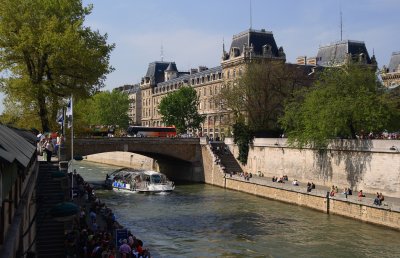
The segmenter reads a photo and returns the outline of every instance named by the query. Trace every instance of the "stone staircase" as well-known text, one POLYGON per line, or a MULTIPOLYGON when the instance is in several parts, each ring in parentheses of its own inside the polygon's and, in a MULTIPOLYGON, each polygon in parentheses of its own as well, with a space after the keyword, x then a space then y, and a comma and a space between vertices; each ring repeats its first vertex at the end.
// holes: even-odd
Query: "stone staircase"
POLYGON ((233 174, 242 173, 243 171, 240 165, 227 146, 224 142, 210 142, 210 146, 212 151, 213 151, 214 155, 220 159, 220 166, 221 166, 225 167, 225 171, 226 173, 230 173, 232 172, 233 174))
POLYGON ((37 207, 38 211, 36 221, 36 229, 37 233, 36 238, 36 245, 37 257, 47 257, 51 258, 58 257, 65 257, 64 250, 64 222, 57 221, 52 218, 49 212, 54 205, 64 201, 65 192, 62 188, 62 183, 59 179, 55 181, 50 174, 58 170, 57 163, 52 163, 40 162, 39 169, 39 173, 37 181, 37 190, 36 194, 37 200, 37 207))

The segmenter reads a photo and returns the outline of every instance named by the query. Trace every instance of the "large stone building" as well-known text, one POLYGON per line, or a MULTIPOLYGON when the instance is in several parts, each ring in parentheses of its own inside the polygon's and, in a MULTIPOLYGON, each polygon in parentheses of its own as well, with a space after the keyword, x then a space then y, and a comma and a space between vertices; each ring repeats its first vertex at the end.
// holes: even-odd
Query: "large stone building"
MULTIPOLYGON (((141 98, 141 126, 164 126, 162 119, 158 111, 158 106, 162 98, 169 93, 178 89, 183 86, 189 86, 195 89, 199 97, 198 111, 206 117, 205 121, 202 125, 200 130, 194 133, 211 137, 218 137, 230 136, 229 130, 233 122, 231 113, 221 103, 216 97, 227 83, 238 78, 244 73, 247 63, 253 60, 273 60, 286 63, 286 56, 282 47, 278 48, 272 32, 264 30, 254 30, 250 29, 233 36, 230 48, 226 51, 223 46, 220 66, 209 68, 202 66, 187 72, 179 71, 175 62, 156 61, 149 64, 147 72, 140 82, 140 91, 135 91, 137 104, 139 98, 137 94, 140 92, 141 98)), ((317 56, 312 58, 299 57, 296 64, 285 64, 294 70, 301 70, 302 75, 309 76, 314 73, 316 67, 339 66, 349 62, 356 62, 373 66, 377 65, 374 55, 371 58, 363 41, 345 40, 320 47, 317 56)), ((136 114, 140 113, 137 108, 136 114)))
POLYGON ((142 126, 163 126, 162 120, 158 110, 158 105, 163 97, 170 92, 174 91, 185 85, 193 87, 196 91, 199 97, 200 104, 198 108, 200 114, 205 115, 206 119, 198 133, 202 135, 207 135, 211 137, 223 137, 227 135, 231 122, 230 112, 220 103, 216 97, 226 82, 233 80, 241 76, 244 71, 246 63, 251 60, 258 59, 273 59, 285 62, 286 58, 282 47, 278 48, 273 35, 271 31, 259 30, 260 31, 250 29, 233 36, 233 38, 230 49, 227 52, 223 46, 222 58, 220 66, 209 68, 201 66, 196 69, 192 69, 188 72, 179 72, 174 62, 156 62, 150 63, 146 75, 142 79, 140 85, 142 97, 142 126))
POLYGON ((389 88, 394 88, 399 86, 400 84, 400 51, 398 52, 393 52, 388 67, 384 66, 381 72, 381 76, 383 83, 383 85, 389 88))

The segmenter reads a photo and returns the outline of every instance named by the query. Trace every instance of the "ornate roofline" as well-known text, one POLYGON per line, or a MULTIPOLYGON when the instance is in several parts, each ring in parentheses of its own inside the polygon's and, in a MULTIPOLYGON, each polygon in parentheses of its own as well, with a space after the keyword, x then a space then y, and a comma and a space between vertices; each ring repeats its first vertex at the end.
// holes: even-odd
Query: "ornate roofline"
POLYGON ((365 46, 365 42, 364 41, 350 40, 343 40, 341 41, 332 42, 329 44, 323 45, 319 47, 320 49, 325 48, 331 47, 331 46, 335 45, 346 44, 351 43, 364 44, 365 46))
POLYGON ((267 34, 273 34, 272 31, 260 30, 248 29, 248 30, 238 33, 240 34, 233 35, 233 40, 244 36, 250 33, 250 32, 254 33, 267 34))

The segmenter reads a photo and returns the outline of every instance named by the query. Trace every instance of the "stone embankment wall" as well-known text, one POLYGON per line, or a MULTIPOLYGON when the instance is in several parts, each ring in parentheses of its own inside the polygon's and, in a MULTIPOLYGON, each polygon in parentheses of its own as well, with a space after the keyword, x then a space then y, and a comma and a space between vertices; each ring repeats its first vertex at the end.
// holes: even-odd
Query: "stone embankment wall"
MULTIPOLYGON (((318 185, 330 186, 334 185, 342 189, 349 187, 355 191, 360 190, 369 193, 381 192, 386 196, 400 198, 400 140, 339 140, 332 142, 327 151, 321 151, 307 148, 303 149, 290 148, 286 143, 286 139, 269 139, 255 139, 253 146, 250 150, 248 161, 244 171, 255 173, 261 171, 267 177, 287 175, 291 180, 296 179, 304 183, 311 181, 318 185)), ((238 152, 231 139, 226 139, 226 142, 236 157, 238 152)))
MULTIPOLYGON (((202 145, 203 161, 205 179, 205 183, 243 192, 263 197, 288 203, 295 204, 314 209, 322 212, 339 215, 375 224, 382 225, 400 230, 400 212, 389 208, 374 206, 370 203, 353 201, 337 198, 328 199, 323 193, 311 194, 301 191, 295 191, 271 186, 257 182, 256 177, 248 181, 236 176, 225 176, 216 164, 215 165, 213 154, 209 149, 209 145, 202 145)), ((266 150, 267 146, 253 148, 250 153, 255 157, 258 163, 247 166, 246 169, 251 172, 261 170, 269 176, 277 175, 279 173, 287 174, 290 178, 297 174, 294 172, 301 169, 305 170, 308 165, 309 173, 304 173, 304 177, 313 176, 318 167, 314 169, 313 150, 299 150, 286 148, 282 151, 280 146, 278 150, 273 142, 271 151, 266 150), (295 162, 288 162, 292 167, 281 166, 279 163, 283 159, 293 158, 298 161, 300 159, 295 155, 303 155, 304 162, 295 166, 295 162), (274 164, 275 167, 263 170, 268 164, 274 164), (289 158, 283 156, 288 153, 289 158), (278 161, 273 161, 273 159, 278 159, 278 161), (263 161, 266 164, 262 165, 263 161), (256 168, 258 170, 251 170, 256 168), (280 168, 284 170, 277 170, 280 168)), ((398 159, 398 156, 390 156, 394 153, 386 152, 379 152, 375 150, 377 155, 371 159, 380 159, 382 155, 388 159, 398 159)), ((333 173, 339 173, 339 168, 335 168, 331 173, 331 181, 320 180, 324 183, 337 185, 333 173)), ((237 155, 237 148, 233 144, 229 147, 236 157, 237 155)), ((368 174, 377 168, 368 167, 368 174)), ((333 162, 336 166, 340 167, 340 164, 333 162)), ((352 150, 347 154, 354 154, 352 150)), ((397 170, 400 164, 397 162, 397 170)), ((362 176, 367 172, 363 171, 362 176)), ((392 174, 396 171, 390 171, 392 174)), ((396 167, 393 163, 392 167, 396 167)), ((359 179, 365 178, 361 176, 359 179)), ((321 182, 316 180, 314 182, 321 182)))

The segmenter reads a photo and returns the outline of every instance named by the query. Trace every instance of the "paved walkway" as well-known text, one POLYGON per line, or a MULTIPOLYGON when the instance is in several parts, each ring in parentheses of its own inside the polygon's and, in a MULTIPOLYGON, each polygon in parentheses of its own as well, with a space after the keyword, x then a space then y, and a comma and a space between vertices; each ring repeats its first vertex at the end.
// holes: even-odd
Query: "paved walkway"
MULTIPOLYGON (((292 185, 292 179, 290 179, 284 183, 272 182, 272 177, 261 177, 254 175, 248 180, 246 180, 242 177, 238 175, 233 175, 232 178, 234 179, 275 188, 284 189, 289 191, 293 191, 302 193, 310 194, 318 196, 325 197, 330 190, 330 188, 326 186, 318 185, 309 193, 307 191, 307 182, 299 182, 299 186, 292 185)), ((343 189, 339 189, 339 193, 336 193, 334 197, 330 198, 338 200, 361 204, 368 206, 389 210, 400 212, 400 198, 388 197, 385 196, 385 200, 381 206, 374 205, 375 194, 365 193, 366 197, 362 197, 360 201, 357 195, 357 192, 353 192, 353 195, 348 195, 342 194, 343 189)), ((227 174, 227 178, 231 176, 227 174)))

